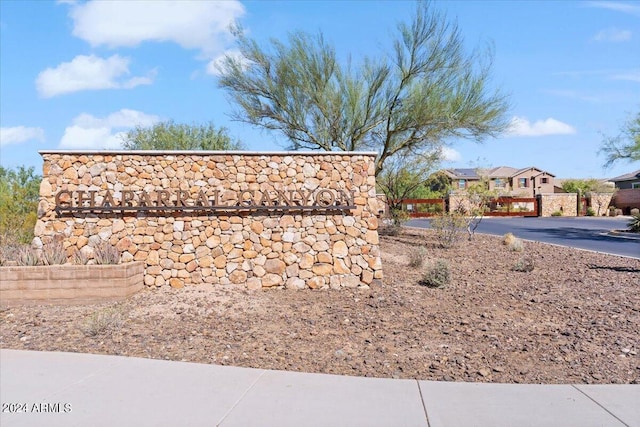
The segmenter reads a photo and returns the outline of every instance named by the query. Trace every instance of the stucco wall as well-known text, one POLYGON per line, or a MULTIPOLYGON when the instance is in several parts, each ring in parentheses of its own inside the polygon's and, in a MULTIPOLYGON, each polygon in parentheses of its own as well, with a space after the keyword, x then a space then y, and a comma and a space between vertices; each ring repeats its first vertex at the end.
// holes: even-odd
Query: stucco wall
POLYGON ((640 187, 635 189, 621 189, 616 192, 611 204, 617 208, 622 209, 625 214, 629 214, 632 208, 640 208, 640 187))
POLYGON ((145 262, 145 284, 152 286, 170 285, 176 287, 192 283, 233 284, 255 289, 265 287, 315 288, 365 285, 382 278, 376 216, 379 206, 376 198, 374 168, 375 153, 324 153, 172 152, 48 152, 41 152, 44 159, 43 176, 34 242, 38 245, 58 234, 64 235, 64 244, 69 256, 76 248, 92 258, 94 247, 105 239, 122 251, 124 261, 135 260, 145 262), (255 210, 202 212, 194 211, 103 212, 75 213, 61 216, 55 212, 56 205, 92 204, 102 206, 110 195, 117 207, 124 198, 131 197, 130 205, 143 204, 145 199, 151 206, 166 196, 165 204, 194 204, 198 198, 225 205, 243 204, 254 205, 267 198, 288 194, 291 198, 307 199, 310 205, 315 204, 318 193, 324 189, 330 198, 346 194, 355 208, 341 211, 307 211, 296 208, 278 211, 255 210))

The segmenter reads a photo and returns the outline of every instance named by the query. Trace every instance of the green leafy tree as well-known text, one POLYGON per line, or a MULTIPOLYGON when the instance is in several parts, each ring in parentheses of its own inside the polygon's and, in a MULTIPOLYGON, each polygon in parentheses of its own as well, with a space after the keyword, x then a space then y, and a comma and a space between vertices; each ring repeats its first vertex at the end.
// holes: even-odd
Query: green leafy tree
POLYGON ((212 123, 200 124, 179 124, 172 121, 166 121, 155 124, 151 127, 143 127, 139 126, 126 133, 123 138, 123 148, 133 150, 238 150, 243 148, 241 143, 231 138, 225 128, 216 128, 212 123))
POLYGON ((602 193, 614 193, 615 189, 613 186, 601 180, 592 178, 590 179, 571 179, 563 181, 562 186, 563 191, 570 193, 575 193, 579 192, 583 195, 591 192, 602 193))
POLYGON ((37 219, 37 209, 41 177, 36 175, 33 167, 27 168, 21 166, 14 170, 5 168, 0 166, 0 233, 1 245, 9 244, 17 242, 22 243, 28 243, 32 240, 35 223, 37 219))
POLYGON ((416 11, 410 23, 400 23, 392 50, 378 58, 366 58, 360 67, 338 63, 335 50, 321 34, 314 36, 301 32, 290 33, 286 43, 274 40, 267 48, 246 37, 238 27, 235 31, 241 56, 227 56, 220 67, 219 86, 227 90, 231 98, 239 107, 233 118, 250 124, 283 133, 289 139, 292 149, 355 150, 368 149, 377 150, 376 176, 380 175, 389 160, 396 156, 437 151, 448 138, 468 138, 478 140, 499 134, 508 124, 505 115, 508 109, 508 100, 500 91, 491 87, 490 78, 493 53, 491 47, 469 51, 465 46, 457 24, 435 9, 430 2, 418 2, 416 11))
POLYGON ((635 162, 640 161, 640 111, 636 115, 628 120, 623 127, 619 135, 612 137, 606 137, 600 152, 604 153, 606 158, 604 167, 608 167, 620 160, 626 160, 630 162, 635 162))
POLYGON ((384 170, 377 178, 378 185, 385 195, 390 212, 391 217, 395 225, 399 225, 406 219, 406 215, 402 209, 402 200, 410 198, 417 198, 421 197, 426 189, 424 184, 439 160, 440 156, 439 152, 434 153, 408 154, 402 153, 395 156, 387 161, 387 166, 384 170))
POLYGON ((599 185, 599 181, 595 179, 569 179, 562 182, 562 189, 567 193, 580 193, 583 195, 595 188, 599 185))
POLYGON ((446 196, 452 188, 451 178, 447 174, 442 171, 438 171, 430 175, 427 179, 424 184, 434 198, 441 198, 446 196))

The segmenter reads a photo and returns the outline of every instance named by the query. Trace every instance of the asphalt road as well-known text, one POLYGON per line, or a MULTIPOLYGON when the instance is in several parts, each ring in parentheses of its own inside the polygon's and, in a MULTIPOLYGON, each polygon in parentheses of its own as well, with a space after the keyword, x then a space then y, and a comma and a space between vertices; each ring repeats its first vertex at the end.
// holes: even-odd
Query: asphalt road
MULTIPOLYGON (((613 254, 626 256, 640 259, 640 240, 616 237, 606 234, 612 230, 625 230, 628 217, 603 218, 597 217, 556 217, 548 218, 530 217, 526 218, 516 217, 491 217, 483 219, 475 232, 497 235, 503 235, 509 232, 522 239, 537 241, 613 254)), ((429 228, 429 219, 414 219, 407 222, 407 226, 423 228, 429 228)))

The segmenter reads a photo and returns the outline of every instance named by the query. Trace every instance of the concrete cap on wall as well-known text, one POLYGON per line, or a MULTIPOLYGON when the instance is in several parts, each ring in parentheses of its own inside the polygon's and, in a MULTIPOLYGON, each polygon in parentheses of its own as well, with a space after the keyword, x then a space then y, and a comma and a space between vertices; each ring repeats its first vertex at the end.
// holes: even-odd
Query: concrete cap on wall
POLYGON ((226 151, 185 150, 40 150, 38 154, 67 154, 100 155, 121 155, 125 154, 132 155, 223 155, 268 156, 278 155, 287 156, 309 156, 332 155, 338 155, 355 156, 359 155, 368 156, 376 156, 379 154, 374 151, 244 151, 240 150, 226 151))

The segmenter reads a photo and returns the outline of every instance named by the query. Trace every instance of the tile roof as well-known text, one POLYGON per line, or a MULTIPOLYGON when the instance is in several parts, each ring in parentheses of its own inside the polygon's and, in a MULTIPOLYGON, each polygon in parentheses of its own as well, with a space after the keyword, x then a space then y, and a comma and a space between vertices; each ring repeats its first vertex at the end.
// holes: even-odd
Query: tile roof
POLYGON ((639 178, 640 178, 640 170, 637 170, 632 172, 618 176, 619 177, 612 178, 609 180, 614 182, 623 181, 633 180, 639 178))
MULTIPOLYGON (((555 178, 555 175, 535 167, 529 167, 518 169, 506 166, 493 167, 495 168, 484 169, 480 168, 480 175, 484 174, 490 178, 510 178, 529 170, 534 170, 539 171, 541 175, 544 173, 555 178)), ((455 169, 445 169, 453 179, 480 179, 478 173, 478 169, 470 168, 459 168, 455 169)))

